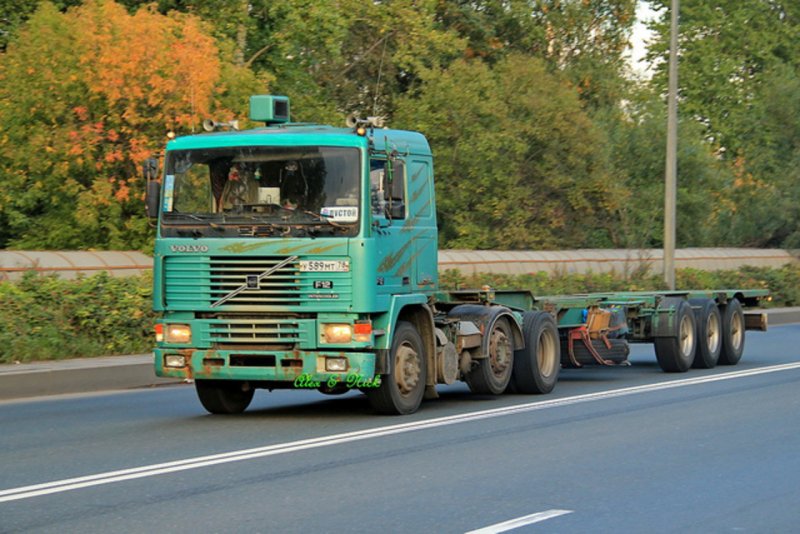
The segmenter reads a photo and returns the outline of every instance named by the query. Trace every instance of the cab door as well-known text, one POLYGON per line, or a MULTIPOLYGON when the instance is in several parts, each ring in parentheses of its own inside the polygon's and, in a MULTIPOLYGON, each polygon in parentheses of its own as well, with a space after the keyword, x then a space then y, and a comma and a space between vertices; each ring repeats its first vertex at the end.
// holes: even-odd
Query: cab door
POLYGON ((406 228, 407 219, 406 192, 406 165, 402 158, 391 160, 384 158, 371 158, 370 163, 370 198, 372 222, 372 233, 375 240, 377 255, 377 282, 378 294, 388 295, 411 292, 415 276, 411 259, 414 253, 412 238, 406 228))

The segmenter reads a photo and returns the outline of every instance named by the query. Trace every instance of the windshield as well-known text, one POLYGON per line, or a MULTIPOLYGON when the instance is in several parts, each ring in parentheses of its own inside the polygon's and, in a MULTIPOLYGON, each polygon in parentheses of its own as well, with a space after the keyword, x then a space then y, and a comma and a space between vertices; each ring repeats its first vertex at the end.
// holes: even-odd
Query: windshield
POLYGON ((161 219, 168 234, 174 233, 170 225, 189 226, 211 228, 219 232, 241 235, 271 235, 277 229, 281 235, 311 233, 324 225, 339 231, 327 230, 332 235, 352 235, 359 219, 360 177, 359 149, 335 147, 264 147, 256 146, 170 151, 167 157, 161 219))

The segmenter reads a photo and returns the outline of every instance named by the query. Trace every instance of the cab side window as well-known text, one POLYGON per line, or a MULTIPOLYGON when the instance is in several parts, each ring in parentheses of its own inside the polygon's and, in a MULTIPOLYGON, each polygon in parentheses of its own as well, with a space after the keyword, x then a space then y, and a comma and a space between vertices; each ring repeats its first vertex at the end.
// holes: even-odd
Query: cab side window
POLYGON ((405 202, 405 164, 398 159, 393 162, 383 159, 371 159, 370 164, 370 199, 373 215, 394 219, 404 219, 406 211, 405 202), (393 165, 390 180, 389 165, 393 165))

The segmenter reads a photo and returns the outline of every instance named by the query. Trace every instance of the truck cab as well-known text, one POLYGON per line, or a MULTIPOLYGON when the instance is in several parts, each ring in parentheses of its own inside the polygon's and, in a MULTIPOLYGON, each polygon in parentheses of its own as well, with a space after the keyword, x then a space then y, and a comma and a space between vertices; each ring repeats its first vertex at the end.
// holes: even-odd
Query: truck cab
MULTIPOLYGON (((286 98, 260 95, 251 99, 251 118, 268 124, 248 131, 231 130, 176 138, 167 144, 162 176, 147 199, 150 212, 158 217, 154 267, 154 308, 163 314, 157 328, 156 375, 194 380, 203 405, 212 412, 234 412, 247 405, 255 388, 315 388, 331 394, 352 387, 379 389, 395 325, 404 308, 424 305, 437 286, 437 236, 431 150, 420 133, 377 128, 372 122, 354 120, 351 128, 290 123, 286 98)), ((405 377, 406 385, 416 392, 422 387, 405 377)), ((420 353, 409 366, 425 366, 420 353)), ((425 375, 416 370, 417 381, 425 375)))

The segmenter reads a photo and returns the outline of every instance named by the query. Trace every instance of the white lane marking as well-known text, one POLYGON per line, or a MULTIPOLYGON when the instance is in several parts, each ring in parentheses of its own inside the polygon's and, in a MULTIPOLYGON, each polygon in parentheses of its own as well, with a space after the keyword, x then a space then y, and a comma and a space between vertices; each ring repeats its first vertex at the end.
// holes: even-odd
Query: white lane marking
POLYGON ((546 511, 532 514, 491 525, 475 530, 470 531, 464 534, 495 534, 504 532, 528 525, 540 522, 571 513, 573 512, 569 510, 552 509, 546 511))
POLYGON ((0 491, 0 503, 118 482, 222 464, 283 454, 415 431, 510 415, 651 392, 722 381, 790 370, 800 368, 800 362, 681 380, 674 380, 646 385, 510 406, 407 423, 393 425, 247 449, 108 472, 8 489, 0 491))

